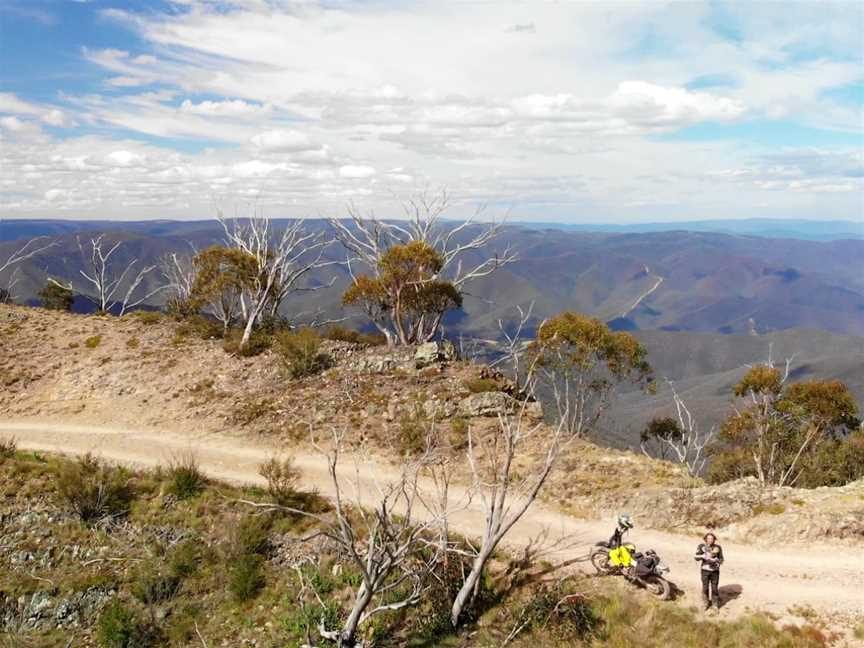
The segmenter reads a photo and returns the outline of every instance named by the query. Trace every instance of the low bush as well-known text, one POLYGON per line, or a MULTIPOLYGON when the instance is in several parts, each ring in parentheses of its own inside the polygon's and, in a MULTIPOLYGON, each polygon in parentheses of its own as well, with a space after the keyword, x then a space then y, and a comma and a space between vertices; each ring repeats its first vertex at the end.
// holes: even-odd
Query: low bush
POLYGON ((51 310, 68 311, 72 310, 74 299, 74 294, 71 289, 59 285, 50 281, 38 292, 43 308, 51 310))
POLYGON ((180 589, 181 579, 178 575, 168 572, 161 563, 147 563, 139 570, 132 587, 132 593, 140 602, 146 605, 154 605, 172 599, 180 589))
POLYGON ((134 496, 128 471, 121 467, 112 467, 104 464, 88 453, 76 461, 63 464, 58 473, 57 488, 61 499, 85 522, 95 522, 108 517, 118 517, 126 513, 134 496))
POLYGON ((232 421, 237 424, 243 425, 247 425, 262 417, 266 416, 274 411, 274 404, 272 400, 267 398, 261 399, 254 399, 242 402, 232 414, 232 421))
POLYGON ((244 516, 233 529, 230 539, 229 550, 230 557, 238 558, 249 555, 265 555, 270 548, 269 535, 272 519, 268 516, 244 516))
POLYGON ((465 386, 472 394, 501 391, 501 386, 497 381, 487 378, 476 378, 474 379, 466 380, 464 383, 465 386))
POLYGON ((194 540, 185 540, 174 547, 167 556, 167 562, 169 573, 181 579, 189 577, 197 573, 199 565, 202 559, 201 550, 198 542, 194 540))
POLYGON ((430 427, 430 424, 419 405, 413 411, 405 414, 399 419, 399 426, 396 438, 399 451, 404 455, 416 455, 424 451, 427 445, 427 438, 430 427))
POLYGON ((270 348, 273 343, 273 337, 265 331, 259 330, 253 331, 246 345, 241 348, 240 343, 242 339, 242 331, 233 328, 224 339, 223 346, 223 350, 230 355, 236 355, 242 357, 251 357, 259 355, 270 348))
POLYGON ((172 460, 167 469, 168 484, 167 492, 181 500, 187 499, 200 493, 206 487, 206 479, 200 468, 196 457, 192 453, 187 453, 172 460))
POLYGON ((137 349, 140 345, 140 341, 136 338, 129 338, 126 343, 126 347, 130 349, 137 349))
POLYGON ((193 315, 183 320, 175 329, 175 339, 180 340, 188 337, 192 337, 204 340, 217 339, 223 338, 223 327, 219 322, 201 315, 193 315))
POLYGON ((304 328, 293 331, 282 331, 275 336, 275 344, 274 348, 285 370, 290 377, 297 379, 316 374, 333 365, 330 356, 320 351, 322 339, 316 332, 308 328, 304 328))
POLYGON ((84 344, 88 349, 93 349, 98 347, 101 343, 101 335, 95 335, 85 339, 84 344))
POLYGON ((162 321, 163 317, 162 313, 155 311, 150 311, 142 310, 140 311, 136 311, 134 314, 140 323, 147 326, 154 325, 162 321))
POLYGON ((334 325, 325 330, 322 337, 329 340, 346 342, 368 346, 380 346, 386 344, 386 338, 383 334, 377 333, 366 333, 336 325, 334 325))
POLYGON ((5 437, 0 439, 0 461, 14 457, 17 451, 17 439, 14 437, 5 437))
POLYGON ((267 492, 275 503, 281 506, 295 506, 298 497, 297 484, 300 474, 294 466, 291 457, 280 460, 273 457, 259 467, 259 473, 267 482, 267 492))
POLYGON ((254 598, 264 585, 265 581, 262 569, 263 558, 258 555, 246 555, 238 558, 229 566, 228 583, 228 589, 236 601, 244 602, 254 598))
POLYGON ((104 648, 147 648, 159 644, 159 634, 156 629, 140 619, 133 611, 115 599, 104 608, 97 623, 96 634, 99 644, 104 648))

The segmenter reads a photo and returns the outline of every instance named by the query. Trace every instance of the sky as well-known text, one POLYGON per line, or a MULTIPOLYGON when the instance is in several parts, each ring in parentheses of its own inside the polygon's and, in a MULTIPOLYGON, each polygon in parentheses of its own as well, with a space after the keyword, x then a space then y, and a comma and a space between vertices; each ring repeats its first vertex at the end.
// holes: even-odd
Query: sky
POLYGON ((512 220, 626 223, 724 218, 864 219, 864 2, 587 2, 259 0, 0 0, 0 217, 127 219, 212 217, 216 209, 260 209, 274 216, 341 216, 349 203, 393 217, 400 199, 420 191, 447 187, 456 216, 485 204, 488 216, 506 212, 512 220))

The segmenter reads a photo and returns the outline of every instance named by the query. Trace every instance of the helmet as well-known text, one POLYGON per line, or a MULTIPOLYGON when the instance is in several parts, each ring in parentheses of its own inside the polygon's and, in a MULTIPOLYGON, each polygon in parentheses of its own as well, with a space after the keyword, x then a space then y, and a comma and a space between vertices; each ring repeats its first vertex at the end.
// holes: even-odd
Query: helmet
POLYGON ((621 514, 618 518, 618 523, 619 527, 626 529, 631 529, 635 526, 633 521, 629 514, 621 514))

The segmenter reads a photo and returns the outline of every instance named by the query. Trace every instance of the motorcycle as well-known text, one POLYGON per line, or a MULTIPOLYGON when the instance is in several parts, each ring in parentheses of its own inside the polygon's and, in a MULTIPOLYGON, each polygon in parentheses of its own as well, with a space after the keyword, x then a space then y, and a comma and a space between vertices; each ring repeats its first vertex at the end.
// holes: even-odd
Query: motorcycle
POLYGON ((633 544, 621 544, 615 547, 609 542, 597 542, 590 555, 590 561, 600 575, 621 575, 630 582, 636 585, 641 586, 662 600, 669 600, 672 596, 672 585, 664 576, 671 570, 660 558, 654 550, 648 550, 644 554, 637 552, 633 544))

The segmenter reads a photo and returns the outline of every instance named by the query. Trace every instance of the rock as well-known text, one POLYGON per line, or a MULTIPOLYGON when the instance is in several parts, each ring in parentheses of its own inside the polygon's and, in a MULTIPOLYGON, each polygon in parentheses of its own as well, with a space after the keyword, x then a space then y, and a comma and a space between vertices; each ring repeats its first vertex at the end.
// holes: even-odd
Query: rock
POLYGON ((512 399, 502 392, 484 392, 469 396, 461 400, 458 407, 459 413, 465 416, 471 417, 478 416, 497 416, 508 411, 512 406, 512 399))
POLYGON ((449 341, 434 341, 419 345, 416 349, 414 354, 415 368, 420 369, 429 366, 438 362, 451 362, 456 360, 458 356, 454 345, 449 341))
POLYGON ((457 407, 454 402, 447 400, 440 400, 434 399, 423 402, 422 408, 423 412, 426 417, 438 420, 452 417, 456 413, 457 407))

